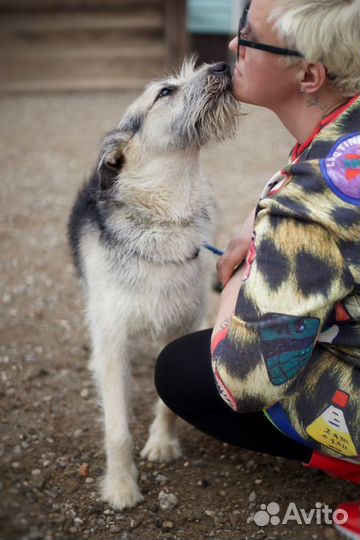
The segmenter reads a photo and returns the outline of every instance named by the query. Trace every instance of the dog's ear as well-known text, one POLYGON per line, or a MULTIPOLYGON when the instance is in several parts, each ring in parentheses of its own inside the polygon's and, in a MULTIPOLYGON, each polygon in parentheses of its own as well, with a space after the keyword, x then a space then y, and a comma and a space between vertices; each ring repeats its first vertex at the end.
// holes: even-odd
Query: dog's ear
POLYGON ((125 161, 124 151, 129 139, 128 134, 121 130, 117 129, 109 133, 105 139, 103 145, 97 169, 99 178, 99 186, 101 190, 108 190, 113 186, 122 168, 125 161))

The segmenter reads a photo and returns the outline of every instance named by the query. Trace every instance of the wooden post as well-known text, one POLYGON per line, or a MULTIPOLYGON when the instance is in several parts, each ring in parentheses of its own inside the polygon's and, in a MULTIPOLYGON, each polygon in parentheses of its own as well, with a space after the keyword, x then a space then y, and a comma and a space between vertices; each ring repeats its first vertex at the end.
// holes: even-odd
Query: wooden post
POLYGON ((186 28, 186 0, 164 0, 164 11, 165 33, 166 55, 166 62, 169 67, 177 67, 181 65, 189 49, 188 40, 188 36, 186 28))

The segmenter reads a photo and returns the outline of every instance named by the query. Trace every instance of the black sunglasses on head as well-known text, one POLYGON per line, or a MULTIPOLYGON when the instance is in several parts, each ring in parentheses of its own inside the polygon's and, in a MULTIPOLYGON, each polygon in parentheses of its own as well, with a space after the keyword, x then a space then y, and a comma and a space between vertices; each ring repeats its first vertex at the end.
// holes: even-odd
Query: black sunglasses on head
POLYGON ((251 1, 246 4, 239 22, 238 33, 237 60, 239 60, 239 53, 240 45, 251 48, 256 49, 262 50, 270 53, 285 56, 293 56, 304 57, 300 52, 293 50, 265 44, 245 39, 241 37, 245 32, 247 21, 249 9, 250 9, 251 1))

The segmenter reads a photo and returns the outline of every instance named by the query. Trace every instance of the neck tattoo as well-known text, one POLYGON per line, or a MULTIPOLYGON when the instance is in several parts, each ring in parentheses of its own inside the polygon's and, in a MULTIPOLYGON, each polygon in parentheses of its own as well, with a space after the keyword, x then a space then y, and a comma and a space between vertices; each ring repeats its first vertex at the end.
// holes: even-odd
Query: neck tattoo
POLYGON ((307 107, 312 108, 310 107, 315 107, 319 108, 322 112, 326 110, 327 108, 325 104, 320 102, 320 100, 318 96, 313 96, 315 97, 309 97, 307 100, 307 107))

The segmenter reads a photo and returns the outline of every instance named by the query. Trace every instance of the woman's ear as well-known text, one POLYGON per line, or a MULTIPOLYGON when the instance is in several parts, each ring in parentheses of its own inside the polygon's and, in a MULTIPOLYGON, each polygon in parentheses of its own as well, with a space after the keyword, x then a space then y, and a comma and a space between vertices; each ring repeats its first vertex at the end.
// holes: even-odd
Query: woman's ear
POLYGON ((324 85, 326 81, 327 75, 326 69, 324 65, 320 63, 307 63, 303 64, 299 77, 300 93, 303 94, 311 95, 319 92, 324 85))

